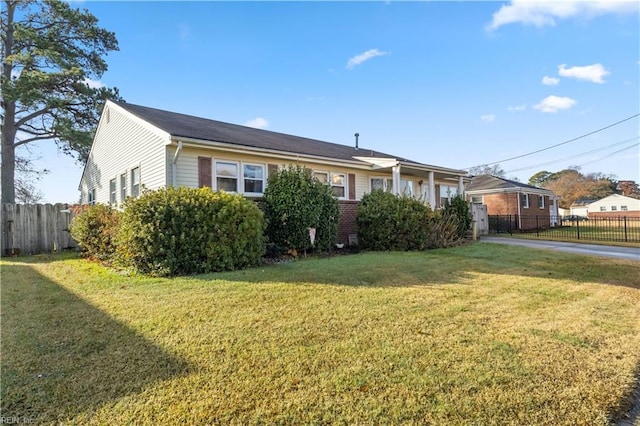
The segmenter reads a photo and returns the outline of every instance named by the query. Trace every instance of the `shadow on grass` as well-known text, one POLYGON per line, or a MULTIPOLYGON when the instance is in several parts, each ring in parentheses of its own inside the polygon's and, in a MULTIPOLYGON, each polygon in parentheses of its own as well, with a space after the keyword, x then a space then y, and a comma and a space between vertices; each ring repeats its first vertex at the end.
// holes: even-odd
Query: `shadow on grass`
POLYGON ((1 317, 2 367, 1 414, 3 418, 17 419, 21 422, 61 422, 84 413, 89 415, 106 403, 113 402, 128 395, 138 393, 154 383, 187 374, 189 365, 130 328, 40 274, 28 265, 4 265, 2 269, 1 317))
POLYGON ((194 276, 193 279, 208 281, 218 279, 242 282, 259 282, 311 283, 356 286, 385 287, 394 286, 398 287, 443 284, 463 284, 478 273, 529 277, 533 278, 569 280, 580 283, 599 283, 640 289, 640 262, 596 257, 560 252, 478 242, 452 248, 432 250, 421 252, 363 252, 358 254, 327 257, 307 257, 286 264, 271 265, 239 271, 194 276))

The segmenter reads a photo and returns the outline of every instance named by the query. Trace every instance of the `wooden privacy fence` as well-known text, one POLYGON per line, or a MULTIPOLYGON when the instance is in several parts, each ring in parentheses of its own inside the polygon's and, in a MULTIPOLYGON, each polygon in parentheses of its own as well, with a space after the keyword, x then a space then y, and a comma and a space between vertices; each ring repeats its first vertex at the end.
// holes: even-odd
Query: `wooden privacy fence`
POLYGON ((69 232, 69 225, 74 216, 81 211, 82 206, 66 204, 34 204, 30 205, 10 204, 2 204, 2 216, 1 220, 2 232, 2 256, 27 255, 49 253, 77 247, 69 232))

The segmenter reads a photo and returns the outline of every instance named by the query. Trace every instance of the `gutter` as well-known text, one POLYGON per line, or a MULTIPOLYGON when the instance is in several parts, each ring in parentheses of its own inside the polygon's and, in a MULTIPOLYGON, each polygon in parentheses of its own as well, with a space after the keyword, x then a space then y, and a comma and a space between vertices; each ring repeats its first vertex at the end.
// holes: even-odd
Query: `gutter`
POLYGON ((177 148, 173 158, 172 165, 172 186, 177 189, 177 161, 182 150, 183 145, 182 141, 178 141, 177 144, 177 148))

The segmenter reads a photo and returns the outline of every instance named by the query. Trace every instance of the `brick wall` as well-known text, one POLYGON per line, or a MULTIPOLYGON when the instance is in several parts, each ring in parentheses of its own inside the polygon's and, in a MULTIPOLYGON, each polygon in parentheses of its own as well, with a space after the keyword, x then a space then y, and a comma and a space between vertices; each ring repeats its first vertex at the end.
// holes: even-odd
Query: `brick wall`
POLYGON ((620 218, 624 217, 631 218, 640 218, 640 211, 620 211, 612 212, 589 212, 588 215, 589 218, 620 218))
POLYGON ((348 244, 349 242, 349 234, 357 234, 356 217, 356 212, 358 201, 346 201, 340 200, 339 205, 340 217, 338 227, 338 242, 348 244))
POLYGON ((491 194, 483 196, 484 203, 487 207, 488 215, 514 215, 518 214, 517 199, 518 194, 512 193, 500 193, 498 194, 491 194))

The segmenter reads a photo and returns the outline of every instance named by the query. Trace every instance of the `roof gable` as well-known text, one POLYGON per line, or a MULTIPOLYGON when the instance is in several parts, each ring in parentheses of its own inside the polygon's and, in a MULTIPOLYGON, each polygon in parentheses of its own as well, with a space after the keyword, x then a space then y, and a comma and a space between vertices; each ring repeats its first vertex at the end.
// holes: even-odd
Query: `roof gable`
POLYGON ((486 193, 489 192, 502 192, 506 191, 519 192, 525 192, 529 191, 541 193, 545 193, 554 194, 551 190, 546 189, 508 179, 487 175, 473 176, 471 181, 466 188, 466 192, 481 191, 486 193))

